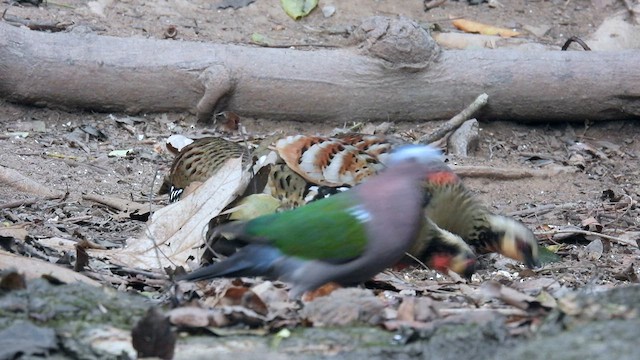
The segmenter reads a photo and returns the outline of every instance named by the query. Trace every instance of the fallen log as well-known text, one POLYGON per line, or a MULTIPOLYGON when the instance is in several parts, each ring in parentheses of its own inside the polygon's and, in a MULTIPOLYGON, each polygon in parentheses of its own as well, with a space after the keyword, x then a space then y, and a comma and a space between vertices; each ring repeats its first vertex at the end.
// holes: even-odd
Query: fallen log
POLYGON ((523 52, 508 50, 441 50, 429 35, 417 24, 405 18, 393 19, 375 17, 365 20, 353 35, 357 45, 343 49, 301 50, 135 38, 120 38, 90 34, 59 33, 49 34, 13 27, 0 21, 0 97, 13 102, 43 106, 132 113, 149 112, 188 111, 196 113, 200 121, 209 122, 215 112, 229 110, 244 116, 306 121, 387 121, 448 119, 483 92, 489 94, 489 102, 476 117, 480 119, 509 119, 521 121, 568 121, 634 119, 640 117, 640 51, 600 52, 563 51, 523 52))

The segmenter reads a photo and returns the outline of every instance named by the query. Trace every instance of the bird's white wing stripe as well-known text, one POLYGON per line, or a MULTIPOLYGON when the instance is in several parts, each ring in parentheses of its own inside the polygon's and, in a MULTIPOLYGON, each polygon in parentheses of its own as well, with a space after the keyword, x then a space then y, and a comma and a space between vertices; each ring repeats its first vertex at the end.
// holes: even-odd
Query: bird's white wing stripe
POLYGON ((365 209, 362 205, 356 205, 358 206, 354 206, 347 209, 347 212, 354 216, 356 219, 362 223, 364 223, 368 222, 372 220, 372 216, 370 212, 365 209))

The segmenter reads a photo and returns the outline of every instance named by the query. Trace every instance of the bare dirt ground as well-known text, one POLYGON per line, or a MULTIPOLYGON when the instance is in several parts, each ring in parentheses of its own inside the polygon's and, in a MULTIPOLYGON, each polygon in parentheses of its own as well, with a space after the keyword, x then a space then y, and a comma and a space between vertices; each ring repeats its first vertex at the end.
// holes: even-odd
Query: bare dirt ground
MULTIPOLYGON (((556 279, 560 285, 569 289, 617 287, 637 282, 636 268, 640 254, 636 242, 640 237, 640 166, 640 123, 623 122, 524 125, 494 120, 481 123, 479 150, 469 158, 450 158, 451 163, 470 165, 487 165, 498 168, 542 168, 562 166, 570 172, 549 177, 506 180, 471 178, 465 180, 470 188, 497 213, 512 214, 535 230, 543 245, 561 245, 557 250, 563 260, 542 274, 556 279), (567 225, 607 234, 611 239, 578 234, 566 239, 542 233, 567 225), (603 242, 603 249, 586 246, 596 239, 603 242)), ((155 195, 173 157, 164 151, 162 143, 170 134, 196 135, 206 130, 196 125, 194 115, 178 113, 137 115, 88 113, 36 108, 0 102, 0 165, 13 169, 50 189, 68 193, 64 200, 38 200, 28 206, 0 206, 0 219, 4 225, 27 224, 28 235, 35 240, 56 237, 78 240, 84 238, 109 247, 119 247, 127 238, 136 236, 144 227, 144 222, 126 217, 109 207, 84 199, 83 195, 96 194, 146 203, 164 204, 167 198, 155 195), (110 151, 133 149, 126 157, 109 157, 110 151), (106 136, 102 140, 88 134, 96 128, 106 136)), ((524 0, 502 1, 502 6, 491 8, 486 4, 475 6, 453 1, 424 13, 421 1, 378 1, 320 2, 320 6, 336 5, 336 14, 326 19, 319 9, 300 21, 292 21, 276 2, 261 0, 241 9, 216 9, 218 2, 200 0, 165 2, 131 0, 89 2, 69 0, 38 7, 4 5, 10 15, 32 20, 73 22, 72 29, 122 37, 135 36, 163 38, 167 28, 174 24, 178 30, 177 40, 235 43, 251 43, 252 34, 260 34, 270 39, 273 46, 346 46, 350 44, 348 33, 366 17, 373 15, 403 15, 422 23, 438 24, 445 32, 454 30, 448 18, 463 17, 499 26, 520 29, 526 25, 549 25, 549 31, 539 38, 525 32, 525 36, 542 43, 560 46, 571 36, 588 36, 607 16, 624 10, 623 1, 528 1, 524 0), (595 3, 607 5, 597 10, 595 3)), ((262 135, 275 132, 286 134, 329 134, 334 128, 352 124, 290 122, 275 122, 268 119, 243 119, 242 124, 250 135, 262 135)), ((473 280, 477 282, 491 278, 509 282, 513 267, 491 257, 490 264, 473 280)), ((429 132, 438 124, 403 123, 401 119, 391 119, 393 133, 414 132, 419 135, 429 132)), ((0 205, 35 197, 6 185, 0 188, 0 205)), ((61 254, 49 254, 51 260, 62 259, 61 254)))

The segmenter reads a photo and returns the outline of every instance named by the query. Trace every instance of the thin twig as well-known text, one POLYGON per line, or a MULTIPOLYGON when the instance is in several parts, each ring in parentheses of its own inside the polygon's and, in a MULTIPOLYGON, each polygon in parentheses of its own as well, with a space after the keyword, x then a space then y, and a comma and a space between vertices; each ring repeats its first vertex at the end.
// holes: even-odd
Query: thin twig
POLYGON ((72 167, 80 166, 84 166, 95 171, 100 174, 105 174, 110 172, 110 169, 94 164, 87 163, 85 162, 81 162, 73 159, 69 159, 53 157, 56 159, 60 160, 64 162, 68 165, 72 167))
POLYGON ((571 43, 574 42, 578 43, 585 51, 592 51, 589 47, 584 41, 574 35, 567 40, 563 46, 562 45, 561 51, 566 51, 571 43))
POLYGON ((40 201, 60 199, 64 197, 64 193, 60 195, 53 195, 42 197, 31 198, 22 200, 19 200, 3 204, 0 205, 0 209, 4 209, 15 208, 23 206, 32 205, 40 201))
POLYGON ((443 316, 453 315, 468 314, 474 312, 493 312, 508 316, 527 316, 530 314, 523 310, 515 308, 497 308, 493 309, 477 308, 445 308, 441 309, 438 309, 438 313, 443 316))
POLYGON ((585 230, 573 229, 555 229, 548 231, 540 232, 536 232, 535 235, 552 235, 565 233, 595 236, 615 242, 621 244, 631 246, 639 247, 638 244, 616 237, 596 232, 589 231, 585 230))
POLYGON ((578 266, 574 264, 573 264, 569 266, 566 266, 545 267, 537 269, 532 269, 533 272, 537 274, 542 272, 549 271, 571 270, 580 269, 589 269, 593 266, 578 266))
POLYGON ((133 275, 141 275, 147 278, 163 279, 164 280, 168 279, 168 276, 166 274, 158 272, 148 271, 140 269, 127 267, 122 267, 118 269, 115 269, 111 272, 117 272, 117 271, 130 274, 133 275))
POLYGON ((456 129, 473 116, 476 112, 487 104, 488 100, 488 95, 484 93, 476 98, 470 105, 445 123, 438 127, 436 130, 429 134, 424 135, 418 139, 418 143, 425 144, 429 144, 443 138, 448 133, 456 129))
POLYGON ((525 152, 521 152, 517 155, 524 157, 527 157, 531 158, 536 157, 542 159, 546 159, 553 160, 557 162, 561 163, 565 160, 562 157, 549 154, 545 153, 525 152))
POLYGON ((77 216, 64 219, 63 219, 57 222, 64 223, 75 223, 93 219, 93 215, 83 215, 81 216, 77 216))
MULTIPOLYGON (((625 216, 631 209, 635 204, 634 200, 633 199, 630 195, 626 194, 622 195, 629 198, 629 200, 628 204, 625 208, 624 211, 615 217, 614 219, 607 223, 603 224, 604 226, 610 225, 617 222, 625 216)), ((622 202, 621 200, 618 204, 619 204, 623 203, 622 202)), ((615 209, 615 213, 617 213, 617 209, 615 209)))
POLYGON ((538 215, 543 214, 556 209, 560 210, 571 209, 576 207, 579 205, 576 203, 567 203, 565 204, 549 204, 538 206, 533 208, 525 209, 518 211, 511 212, 506 215, 511 216, 528 216, 533 214, 538 215))
POLYGON ((73 25, 73 22, 64 22, 42 21, 36 21, 32 20, 24 19, 14 16, 6 14, 7 10, 6 9, 3 13, 2 19, 9 24, 15 26, 23 26, 27 27, 32 30, 39 31, 43 31, 58 32, 66 30, 69 26, 73 25))
POLYGON ((136 209, 144 211, 144 210, 148 210, 150 205, 143 204, 135 202, 112 197, 104 196, 93 194, 82 195, 82 199, 96 202, 110 207, 120 211, 125 211, 130 210, 132 211, 136 209))
POLYGON ((405 256, 406 256, 410 258, 420 265, 422 267, 425 269, 430 270, 429 267, 416 257, 413 255, 407 252, 405 252, 405 256))

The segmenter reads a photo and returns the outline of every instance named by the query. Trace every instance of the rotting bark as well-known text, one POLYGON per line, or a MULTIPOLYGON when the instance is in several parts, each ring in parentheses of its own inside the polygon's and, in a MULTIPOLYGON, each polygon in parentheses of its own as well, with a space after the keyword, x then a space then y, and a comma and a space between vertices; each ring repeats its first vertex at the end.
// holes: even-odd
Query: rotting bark
POLYGON ((359 46, 346 49, 323 49, 307 51, 147 39, 65 33, 47 34, 14 27, 0 22, 0 96, 10 101, 27 104, 104 111, 144 112, 189 111, 197 113, 200 120, 207 122, 216 111, 229 110, 245 116, 287 120, 314 121, 328 120, 343 121, 430 120, 451 118, 482 92, 489 94, 489 103, 476 118, 481 119, 509 119, 525 121, 639 119, 640 113, 640 51, 600 52, 521 52, 509 50, 483 50, 441 51, 425 31, 411 20, 376 17, 365 21, 353 35, 359 46))

